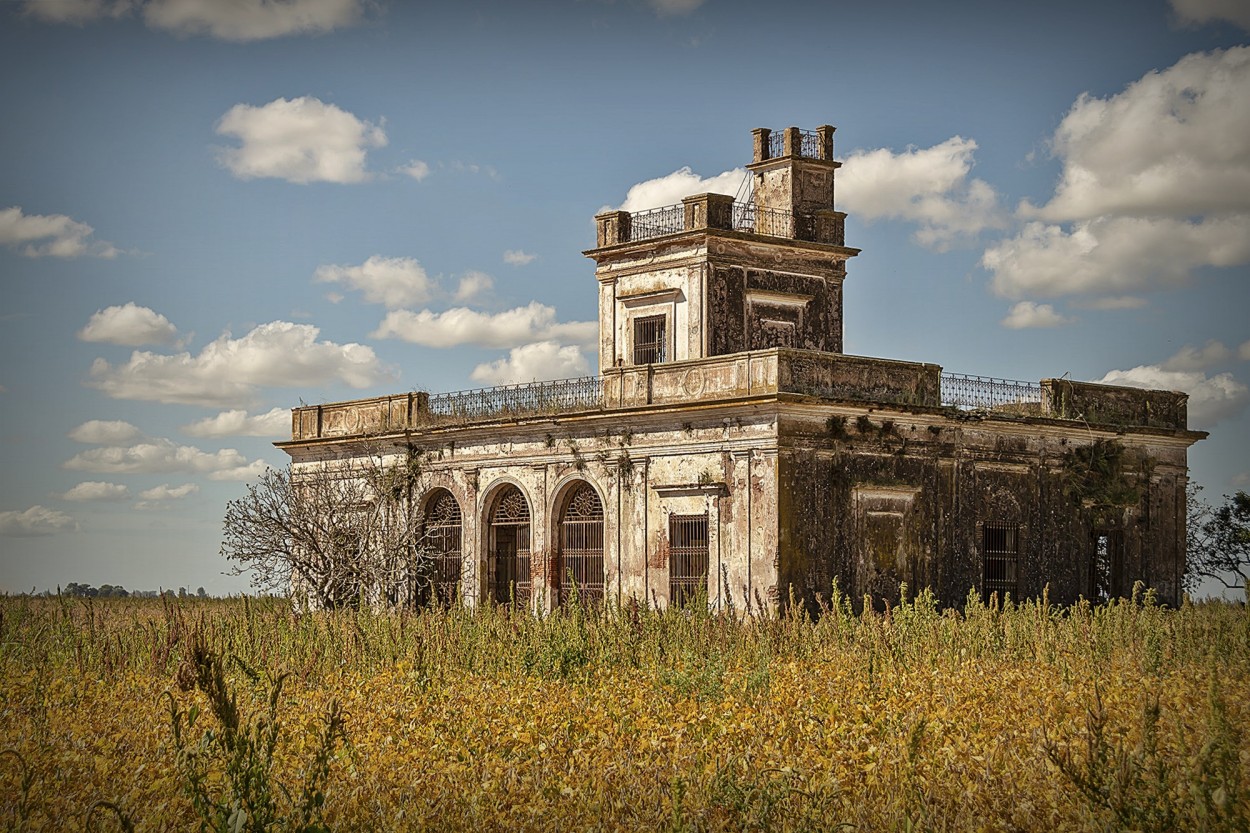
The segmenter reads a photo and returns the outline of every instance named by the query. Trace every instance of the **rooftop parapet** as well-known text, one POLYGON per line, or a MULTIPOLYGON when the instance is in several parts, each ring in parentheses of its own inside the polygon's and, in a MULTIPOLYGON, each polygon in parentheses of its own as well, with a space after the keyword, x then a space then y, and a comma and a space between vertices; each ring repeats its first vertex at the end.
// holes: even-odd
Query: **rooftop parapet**
POLYGON ((839 246, 845 246, 845 213, 831 210, 820 210, 808 213, 762 207, 753 202, 737 202, 727 195, 707 193, 684 198, 683 203, 635 212, 613 211, 596 215, 596 247, 601 248, 701 230, 714 229, 839 246))
POLYGON ((1149 390, 1059 379, 1046 379, 1041 381, 1043 410, 1059 418, 1081 420, 1094 424, 1187 430, 1187 394, 1174 391, 1149 390))
POLYGON ((763 162, 773 158, 792 157, 814 159, 832 162, 834 146, 833 141, 836 128, 830 125, 823 125, 814 131, 805 131, 793 126, 777 132, 768 128, 756 128, 753 132, 753 163, 763 162))

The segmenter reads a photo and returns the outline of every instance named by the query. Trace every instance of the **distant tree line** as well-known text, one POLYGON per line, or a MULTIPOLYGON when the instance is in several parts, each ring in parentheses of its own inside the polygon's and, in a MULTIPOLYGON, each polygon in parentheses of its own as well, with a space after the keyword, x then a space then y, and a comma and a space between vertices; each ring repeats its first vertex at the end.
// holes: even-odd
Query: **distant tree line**
MULTIPOLYGON (((63 588, 59 588, 55 594, 48 592, 43 595, 63 595, 79 597, 120 598, 128 597, 139 598, 155 598, 165 593, 173 594, 174 590, 139 590, 129 591, 121 585, 103 584, 97 588, 91 584, 72 582, 63 588)), ((208 593, 201 585, 193 594, 189 593, 186 587, 179 587, 175 594, 180 598, 187 598, 193 595, 199 598, 208 598, 208 593)))

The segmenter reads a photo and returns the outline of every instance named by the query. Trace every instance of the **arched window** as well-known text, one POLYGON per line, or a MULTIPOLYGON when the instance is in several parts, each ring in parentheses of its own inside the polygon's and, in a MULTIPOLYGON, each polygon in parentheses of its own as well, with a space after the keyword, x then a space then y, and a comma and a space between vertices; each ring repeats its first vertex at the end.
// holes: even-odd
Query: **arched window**
POLYGON ((604 515, 602 503, 595 489, 588 483, 583 482, 569 493, 560 516, 558 538, 560 545, 557 565, 559 573, 559 598, 562 604, 577 595, 582 603, 602 602, 604 595, 604 515))
POLYGON ((528 502, 517 487, 510 485, 503 488, 496 497, 490 513, 488 571, 490 596, 498 603, 515 603, 521 607, 528 606, 531 588, 530 567, 530 512, 528 502))
POLYGON ((451 606, 458 600, 462 560, 462 514, 458 503, 453 495, 445 489, 438 489, 427 502, 424 518, 425 528, 424 545, 428 560, 428 568, 418 592, 419 603, 424 604, 431 601, 444 606, 451 606))

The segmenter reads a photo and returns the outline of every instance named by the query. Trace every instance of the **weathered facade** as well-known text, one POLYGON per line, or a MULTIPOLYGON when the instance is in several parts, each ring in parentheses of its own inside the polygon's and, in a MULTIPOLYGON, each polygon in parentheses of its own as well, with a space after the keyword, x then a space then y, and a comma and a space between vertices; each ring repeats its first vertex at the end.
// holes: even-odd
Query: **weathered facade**
POLYGON ((599 376, 434 396, 422 392, 294 409, 289 452, 297 474, 355 454, 380 453, 412 470, 411 497, 426 513, 441 580, 439 598, 522 603, 548 610, 581 593, 584 599, 678 605, 705 594, 711 605, 776 609, 795 602, 816 609, 836 583, 854 598, 896 599, 901 585, 931 588, 943 604, 958 605, 971 589, 1018 598, 1048 593, 1057 602, 1128 594, 1137 580, 1156 589, 1164 602, 1178 603, 1184 566, 1186 449, 1205 434, 1186 428, 1186 395, 1051 379, 1032 384, 943 373, 939 366, 842 355, 842 284, 855 249, 843 245, 844 215, 834 209, 833 129, 756 131, 748 201, 707 193, 655 211, 601 213, 592 257, 599 286, 599 376))

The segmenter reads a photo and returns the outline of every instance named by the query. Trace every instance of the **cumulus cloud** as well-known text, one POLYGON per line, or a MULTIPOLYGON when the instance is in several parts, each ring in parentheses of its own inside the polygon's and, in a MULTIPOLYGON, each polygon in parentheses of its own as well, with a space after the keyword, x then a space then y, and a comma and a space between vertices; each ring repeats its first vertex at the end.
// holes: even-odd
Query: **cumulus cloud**
POLYGON ((1250 47, 1236 47, 1229 50, 1188 55, 1163 72, 1151 72, 1116 95, 1103 99, 1085 94, 1078 98, 1049 143, 1055 155, 1063 160, 1063 172, 1053 198, 1041 208, 1022 203, 1021 215, 1052 221, 1083 220, 1105 215, 1163 216, 1181 218, 1213 214, 1245 214, 1250 211, 1250 85, 1250 47))
POLYGON ((389 258, 375 255, 370 257, 362 264, 356 266, 324 265, 317 268, 314 280, 321 283, 338 283, 361 292, 367 302, 384 304, 390 309, 427 302, 433 295, 436 287, 425 271, 415 259, 404 257, 389 258))
POLYGON ((110 474, 141 474, 183 472, 208 474, 212 479, 222 479, 214 476, 255 465, 235 449, 225 449, 215 452, 206 452, 196 447, 179 445, 165 438, 156 438, 128 446, 110 446, 90 449, 73 456, 63 464, 63 469, 110 474))
POLYGON ((52 535, 57 532, 76 530, 79 525, 66 513, 39 505, 35 505, 23 511, 12 511, 0 512, 0 535, 11 537, 32 537, 52 535))
POLYGON ((1238 358, 1244 361, 1250 361, 1250 339, 1240 345, 1238 349, 1238 358))
POLYGON ((1003 297, 1079 295, 1083 294, 1133 298, 1138 303, 1137 293, 1186 284, 1198 268, 1238 266, 1250 262, 1250 96, 1250 47, 1237 47, 1224 51, 1190 54, 1163 71, 1151 72, 1113 96, 1099 98, 1085 94, 1077 99, 1050 140, 1051 150, 1063 165, 1052 199, 1040 206, 1022 202, 1017 213, 1028 222, 1016 236, 987 248, 980 265, 992 273, 991 288, 1003 297))
POLYGON ((462 307, 453 308, 443 312, 398 310, 390 312, 371 336, 375 338, 396 338, 430 347, 450 347, 467 344, 491 347, 512 347, 544 340, 560 339, 583 343, 590 343, 597 335, 597 322, 580 322, 558 323, 554 308, 532 301, 529 305, 494 314, 485 313, 462 307))
MULTIPOLYGON (((702 193, 714 193, 736 195, 748 173, 743 168, 737 168, 706 178, 701 178, 686 165, 670 174, 633 185, 628 191, 625 200, 617 209, 632 212, 679 203, 684 197, 702 193)), ((603 210, 611 210, 605 206, 603 210)))
POLYGON ((476 271, 470 271, 461 277, 455 295, 455 300, 459 302, 467 302, 475 299, 492 291, 494 287, 493 279, 490 275, 476 271))
POLYGON ((83 256, 114 258, 119 252, 111 243, 91 239, 94 232, 93 227, 64 215, 49 215, 25 214, 20 207, 14 206, 0 211, 0 244, 13 248, 25 256, 33 258, 46 257, 73 258, 83 256))
POLYGON ((970 177, 977 142, 955 136, 935 146, 923 149, 911 147, 897 154, 888 149, 858 150, 849 154, 837 176, 839 205, 861 219, 900 219, 918 224, 915 239, 921 244, 942 250, 960 239, 973 236, 987 228, 1003 227, 1005 221, 996 192, 985 181, 970 177))
POLYGON ((1245 407, 1250 397, 1250 390, 1229 373, 1222 373, 1209 377, 1200 371, 1169 370, 1159 365, 1144 365, 1125 370, 1112 370, 1097 381, 1102 383, 1150 389, 1182 391, 1188 394, 1188 422, 1191 428, 1206 429, 1225 419, 1237 416, 1245 407))
POLYGON ((1250 31, 1250 5, 1242 0, 1171 0, 1171 6, 1182 24, 1200 24, 1216 21, 1225 21, 1233 23, 1244 30, 1250 31))
POLYGON ((522 250, 510 250, 505 251, 503 255, 503 260, 510 265, 519 266, 527 265, 536 259, 537 255, 526 252, 522 250))
POLYGON ((365 2, 360 0, 194 0, 28 0, 24 6, 26 13, 49 22, 83 24, 106 18, 119 18, 138 11, 149 27, 183 36, 204 35, 230 41, 246 42, 292 35, 316 35, 354 24, 362 17, 365 2))
POLYGON ((124 485, 105 482, 91 481, 79 483, 63 494, 62 498, 69 501, 121 501, 129 498, 129 489, 124 485))
POLYGON ((135 508, 141 510, 148 510, 164 508, 170 502, 184 499, 199 492, 200 488, 196 483, 187 483, 176 487, 165 484, 140 492, 140 501, 135 504, 135 508))
POLYGON ((101 357, 92 364, 87 384, 114 398, 212 406, 236 406, 252 400, 259 386, 309 386, 338 381, 354 388, 368 387, 385 374, 371 347, 354 343, 342 344, 316 340, 320 330, 312 325, 277 321, 259 326, 237 340, 227 332, 203 348, 197 356, 190 353, 160 354, 149 351, 133 351, 128 362, 114 366, 101 357))
POLYGON ((139 306, 132 301, 120 306, 111 306, 93 313, 86 325, 76 334, 82 341, 108 343, 129 346, 137 346, 149 344, 170 344, 176 339, 177 329, 166 317, 146 307, 139 306))
POLYGON ((1136 309, 1141 308, 1147 305, 1146 299, 1136 296, 1110 296, 1098 298, 1086 299, 1073 302, 1074 304, 1083 308, 1097 310, 1113 310, 1136 309))
POLYGON ((1161 365, 1162 370, 1175 371, 1191 371, 1208 369, 1225 361, 1232 355, 1230 350, 1221 342, 1214 340, 1210 340, 1201 348, 1196 348, 1190 345, 1186 345, 1161 365))
POLYGON ((263 414, 249 415, 248 411, 239 409, 224 411, 214 416, 205 418, 190 424, 182 426, 182 431, 190 436, 201 437, 251 436, 266 437, 282 436, 291 430, 291 410, 286 408, 276 407, 263 414))
POLYGON ((1071 323, 1071 319, 1065 317, 1060 314, 1049 304, 1038 304, 1027 301, 1021 301, 1013 306, 1001 323, 1005 327, 1012 329, 1039 328, 1051 328, 1071 323))
POLYGON ((508 357, 489 363, 479 364, 471 373, 471 379, 490 384, 513 384, 534 381, 577 377, 589 374, 589 364, 578 346, 563 346, 553 341, 544 341, 512 348, 508 357))
POLYGON ((90 420, 81 424, 69 432, 68 437, 80 443, 96 445, 124 445, 137 442, 143 438, 142 432, 135 426, 129 422, 118 420, 90 420))
POLYGON ((1196 266, 1232 266, 1250 261, 1250 214, 1194 221, 1173 218, 1105 217, 1075 223, 1071 229, 1039 222, 1028 222, 1018 235, 987 248, 980 264, 992 274, 991 289, 1003 298, 1050 297, 1071 294, 1119 294, 1185 285, 1196 266))
POLYGON ((413 160, 406 165, 401 167, 398 171, 420 182, 430 174, 430 168, 428 164, 420 160, 413 160))
POLYGON ((370 175, 364 168, 368 149, 387 145, 387 138, 381 127, 362 120, 332 104, 327 104, 314 97, 305 96, 291 100, 280 98, 261 106, 237 104, 224 114, 215 128, 219 135, 236 138, 241 145, 220 150, 219 161, 239 179, 271 177, 302 184, 313 182, 356 183, 368 179, 370 175))

